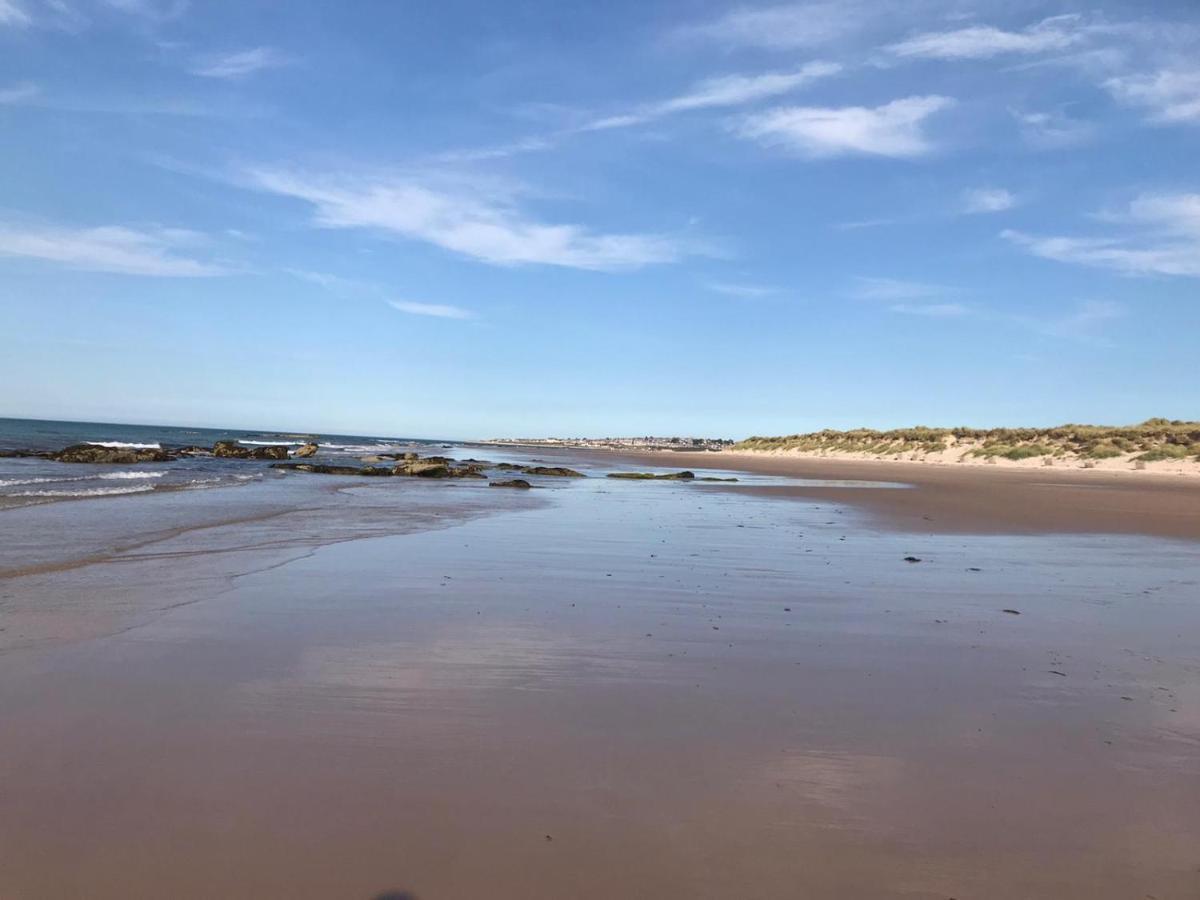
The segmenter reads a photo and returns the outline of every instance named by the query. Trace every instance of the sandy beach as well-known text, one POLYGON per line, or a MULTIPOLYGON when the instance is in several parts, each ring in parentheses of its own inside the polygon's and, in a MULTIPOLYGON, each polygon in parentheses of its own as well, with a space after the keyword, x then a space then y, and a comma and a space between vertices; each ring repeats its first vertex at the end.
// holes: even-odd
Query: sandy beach
POLYGON ((1200 819, 1200 677, 1196 489, 1189 483, 926 467, 677 454, 643 456, 539 451, 539 460, 581 468, 589 479, 542 479, 532 492, 491 491, 486 483, 434 484, 289 475, 274 484, 154 497, 125 496, 4 511, 6 534, 23 534, 0 579, 0 891, 5 897, 574 898, 1111 898, 1196 896, 1200 819), (130 539, 33 553, 87 518, 123 522, 130 539), (740 477, 738 483, 623 482, 602 475, 650 466, 740 477), (150 533, 146 503, 164 503, 178 519, 171 530, 150 533))

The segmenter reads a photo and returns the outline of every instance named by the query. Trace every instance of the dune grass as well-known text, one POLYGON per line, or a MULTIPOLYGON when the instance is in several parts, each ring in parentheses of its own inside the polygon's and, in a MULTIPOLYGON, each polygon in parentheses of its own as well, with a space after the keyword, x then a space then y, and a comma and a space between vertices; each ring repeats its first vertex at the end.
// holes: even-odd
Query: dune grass
POLYGON ((1114 426, 1071 424, 1047 428, 1000 428, 992 429, 917 427, 884 431, 863 428, 844 431, 831 430, 777 437, 755 436, 735 444, 733 449, 762 451, 783 450, 817 453, 862 453, 874 456, 919 456, 956 448, 977 457, 1019 460, 1042 456, 1094 460, 1110 459, 1128 455, 1142 461, 1177 460, 1200 456, 1200 422, 1153 418, 1136 425, 1114 426))

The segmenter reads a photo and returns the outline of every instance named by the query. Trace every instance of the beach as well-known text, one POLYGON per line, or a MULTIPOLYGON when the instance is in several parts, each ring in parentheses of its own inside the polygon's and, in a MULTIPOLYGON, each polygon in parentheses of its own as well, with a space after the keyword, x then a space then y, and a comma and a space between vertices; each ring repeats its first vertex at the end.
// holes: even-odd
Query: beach
POLYGON ((530 491, 492 490, 486 480, 368 479, 283 472, 246 461, 246 484, 75 499, 0 510, 5 541, 0 591, 0 894, 6 897, 687 898, 1192 898, 1200 888, 1200 655, 1200 534, 1192 480, 747 457, 718 454, 626 454, 457 447, 430 452, 575 468, 587 478, 530 477, 530 491), (682 470, 738 482, 616 480, 609 472, 682 470))

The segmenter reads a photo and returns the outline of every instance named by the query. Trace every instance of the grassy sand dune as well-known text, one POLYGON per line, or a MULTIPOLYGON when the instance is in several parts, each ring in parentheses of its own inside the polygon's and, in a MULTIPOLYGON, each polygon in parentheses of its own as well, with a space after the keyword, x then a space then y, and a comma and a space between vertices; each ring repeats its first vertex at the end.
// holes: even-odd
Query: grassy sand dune
POLYGON ((845 431, 830 430, 779 437, 752 437, 735 444, 731 452, 745 452, 937 463, 1033 465, 1200 474, 1200 423, 1156 418, 1131 426, 1065 425, 1048 428, 1003 428, 989 429, 917 427, 884 431, 861 429, 845 431))

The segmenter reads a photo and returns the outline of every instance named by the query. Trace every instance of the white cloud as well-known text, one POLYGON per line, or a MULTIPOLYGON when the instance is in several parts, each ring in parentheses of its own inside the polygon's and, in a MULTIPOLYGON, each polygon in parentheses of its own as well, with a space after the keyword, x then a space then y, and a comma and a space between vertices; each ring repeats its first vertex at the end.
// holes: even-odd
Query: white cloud
POLYGON ((687 40, 702 40, 730 48, 746 47, 778 51, 793 50, 821 45, 857 29, 866 17, 866 9, 848 3, 817 2, 753 8, 739 7, 712 21, 679 29, 675 36, 687 40))
POLYGON ((22 3, 17 0, 0 0, 0 25, 25 26, 31 23, 32 19, 22 3))
POLYGON ((1152 121, 1162 123, 1200 123, 1200 67, 1162 69, 1152 73, 1121 76, 1108 79, 1104 85, 1119 102, 1146 109, 1152 121))
POLYGON ((23 257, 61 264, 74 269, 148 276, 185 277, 215 276, 228 273, 224 267, 177 255, 177 249, 196 242, 196 233, 178 229, 139 230, 118 226, 109 226, 87 229, 39 227, 0 223, 0 256, 23 257))
POLYGON ((408 314, 461 320, 473 318, 473 314, 469 311, 455 306, 391 300, 387 303, 397 310, 408 314))
POLYGON ((255 48, 228 53, 209 56, 197 62, 191 71, 197 76, 224 79, 238 79, 262 70, 284 66, 290 62, 289 58, 274 48, 261 46, 255 48))
POLYGON ((447 185, 411 177, 346 177, 329 179, 262 169, 249 174, 253 186, 277 194, 303 200, 314 206, 316 226, 331 228, 365 228, 424 242, 491 264, 506 266, 541 264, 602 271, 632 270, 649 265, 675 262, 700 248, 672 236, 657 234, 598 234, 574 224, 545 224, 531 218, 516 206, 510 193, 483 184, 447 185))
POLYGON ((1003 188, 976 188, 965 191, 963 195, 963 211, 970 214, 1002 212, 1011 209, 1017 205, 1017 199, 1015 195, 1003 188))
POLYGON ((753 284, 722 282, 708 282, 703 286, 714 292, 741 298, 753 299, 766 297, 778 293, 778 289, 770 286, 753 284))
POLYGON ((952 292, 950 288, 943 285, 888 278, 859 276, 854 279, 855 284, 851 291, 851 295, 858 299, 885 301, 906 301, 941 297, 952 292))
POLYGON ((1132 275, 1158 275, 1200 277, 1200 194, 1145 194, 1135 199, 1117 220, 1135 226, 1135 236, 1074 237, 1070 236, 1035 236, 1012 230, 1002 231, 1002 237, 1040 257, 1061 262, 1109 269, 1132 275))
POLYGON ((19 104, 32 99, 40 94, 40 88, 35 84, 28 82, 23 82, 4 88, 0 88, 0 105, 13 104, 19 104))
POLYGON ((903 57, 955 60, 988 58, 1005 54, 1032 54, 1067 48, 1083 38, 1083 33, 1076 28, 1079 22, 1079 16, 1067 15, 1047 19, 1021 31, 1006 31, 990 26, 974 26, 948 31, 923 33, 888 47, 893 54, 903 57))
POLYGON ((1129 212, 1130 218, 1137 222, 1149 224, 1169 233, 1193 238, 1200 242, 1200 194, 1143 194, 1131 202, 1129 212))
POLYGON ((642 124, 671 114, 701 109, 739 106, 787 93, 819 79, 836 74, 842 70, 841 65, 815 60, 792 72, 778 72, 747 76, 738 74, 705 80, 696 85, 690 92, 659 103, 645 106, 632 112, 595 120, 580 130, 600 130, 642 124))
POLYGON ((933 95, 906 97, 875 108, 859 107, 826 108, 812 107, 782 107, 747 116, 737 129, 740 135, 770 146, 779 146, 813 157, 824 157, 848 154, 862 154, 895 157, 917 157, 931 152, 934 147, 923 131, 925 120, 935 113, 954 105, 952 98, 933 95))

